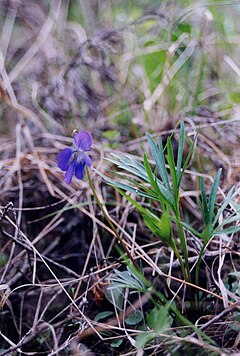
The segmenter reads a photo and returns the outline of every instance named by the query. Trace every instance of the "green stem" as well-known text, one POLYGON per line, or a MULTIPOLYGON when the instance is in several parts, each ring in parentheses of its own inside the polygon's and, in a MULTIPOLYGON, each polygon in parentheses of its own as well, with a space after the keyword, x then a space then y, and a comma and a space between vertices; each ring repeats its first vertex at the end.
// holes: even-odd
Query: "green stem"
MULTIPOLYGON (((191 278, 188 259, 188 254, 186 242, 184 230, 182 225, 181 222, 180 216, 179 209, 177 209, 176 218, 176 222, 178 233, 178 237, 179 235, 181 249, 183 253, 185 262, 185 266, 184 270, 186 271, 187 278, 186 280, 190 282, 191 282, 191 278)), ((180 263, 180 260, 179 261, 180 263)))
POLYGON ((180 264, 183 274, 184 280, 189 281, 189 277, 186 272, 186 269, 181 256, 179 253, 176 245, 174 241, 174 247, 175 245, 174 252, 176 255, 180 264))
POLYGON ((126 243, 121 237, 118 233, 115 227, 109 217, 108 214, 101 203, 97 195, 89 172, 89 168, 87 167, 86 166, 87 175, 89 183, 90 186, 96 201, 99 207, 108 223, 115 236, 120 243, 127 255, 130 260, 139 272, 139 270, 140 270, 138 265, 131 255, 127 245, 126 243))
POLYGON ((195 283, 198 287, 199 279, 199 273, 201 260, 206 246, 206 243, 204 243, 199 253, 199 255, 196 266, 195 283))

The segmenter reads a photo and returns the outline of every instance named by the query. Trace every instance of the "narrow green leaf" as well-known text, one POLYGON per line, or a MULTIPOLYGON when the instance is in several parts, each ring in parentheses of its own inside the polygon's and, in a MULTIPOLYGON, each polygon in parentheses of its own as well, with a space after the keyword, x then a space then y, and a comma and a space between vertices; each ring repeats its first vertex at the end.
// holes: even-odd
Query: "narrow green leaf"
POLYGON ((174 204, 175 206, 174 202, 173 195, 172 197, 171 191, 167 190, 163 185, 162 183, 158 182, 158 185, 161 192, 165 199, 166 199, 165 204, 168 205, 170 205, 174 210, 174 204))
MULTIPOLYGON (((232 272, 230 273, 229 274, 229 275, 237 277, 239 280, 240 278, 240 272, 232 272)), ((240 315, 239 313, 238 322, 240 322, 240 315)), ((235 317, 234 319, 236 319, 235 317)))
POLYGON ((132 198, 120 189, 117 188, 116 190, 121 194, 134 206, 143 214, 146 214, 147 213, 147 209, 146 209, 140 205, 137 201, 132 198))
POLYGON ((105 294, 107 299, 111 304, 116 305, 117 308, 122 311, 123 309, 123 304, 124 290, 121 285, 117 288, 113 289, 110 290, 110 287, 108 287, 105 294))
POLYGON ((162 217, 160 218, 159 218, 155 216, 150 212, 148 212, 148 214, 143 215, 144 222, 149 229, 154 233, 154 235, 158 236, 162 242, 166 243, 169 247, 174 248, 174 244, 172 239, 171 230, 171 221, 165 219, 164 212, 162 217))
POLYGON ((220 216, 226 208, 231 202, 234 197, 240 192, 240 188, 239 188, 233 193, 235 186, 233 186, 229 191, 223 203, 220 208, 219 208, 217 213, 215 217, 213 223, 213 227, 216 224, 220 216))
POLYGON ((182 122, 181 121, 180 130, 180 135, 178 151, 177 162, 177 178, 178 184, 179 186, 179 181, 180 177, 181 169, 183 154, 184 147, 185 135, 184 123, 182 122))
POLYGON ((106 176, 97 170, 95 168, 94 171, 104 179, 108 184, 130 192, 135 193, 146 198, 155 199, 156 199, 156 196, 149 194, 143 192, 138 189, 126 184, 115 181, 112 179, 106 176))
POLYGON ((217 229, 213 231, 213 234, 216 235, 226 234, 226 235, 238 232, 240 231, 240 226, 234 226, 221 230, 219 230, 217 229))
POLYGON ((184 227, 194 235, 197 237, 202 238, 202 234, 200 233, 189 225, 187 223, 181 222, 181 225, 184 227))
POLYGON ((158 138, 158 142, 159 150, 160 160, 162 164, 162 171, 164 176, 165 184, 166 188, 170 191, 171 191, 170 182, 169 184, 169 179, 166 167, 165 161, 164 150, 162 142, 162 139, 160 135, 158 138))
POLYGON ((98 321, 106 318, 114 314, 113 313, 112 311, 103 311, 105 312, 101 312, 96 315, 94 319, 96 321, 98 321))
POLYGON ((188 165, 194 150, 195 140, 196 142, 197 136, 198 135, 196 135, 190 146, 188 154, 184 161, 184 162, 178 181, 178 183, 179 187, 182 180, 184 173, 188 165))
POLYGON ((219 184, 221 174, 222 170, 221 167, 214 178, 214 182, 210 193, 209 200, 209 216, 210 222, 211 222, 213 218, 213 214, 215 205, 217 192, 219 184))
POLYGON ((171 193, 166 189, 163 185, 153 173, 147 157, 148 156, 144 155, 144 165, 148 175, 150 183, 152 187, 156 193, 159 197, 159 201, 163 204, 172 206, 174 203, 171 193))
POLYGON ((203 179, 203 177, 200 177, 199 180, 201 196, 201 204, 202 212, 205 224, 206 225, 208 225, 209 221, 209 210, 208 205, 206 192, 205 185, 203 179))
POLYGON ((151 186, 153 187, 157 194, 160 194, 158 195, 162 196, 162 194, 157 183, 157 181, 156 177, 153 173, 150 165, 146 154, 144 154, 144 164, 147 174, 148 175, 151 186))
POLYGON ((174 191, 175 201, 177 200, 178 196, 178 188, 176 172, 175 163, 173 153, 172 145, 169 137, 167 140, 167 158, 166 156, 169 165, 171 177, 172 177, 173 191, 174 191))
POLYGON ((236 212, 233 216, 229 217, 222 222, 222 223, 218 225, 218 228, 220 228, 226 225, 228 225, 232 223, 240 220, 240 216, 239 212, 236 212))
POLYGON ((142 283, 142 281, 133 277, 129 271, 119 271, 115 269, 114 271, 117 276, 118 277, 113 277, 112 280, 117 282, 120 283, 124 283, 129 287, 140 289, 142 289, 145 287, 142 283))
POLYGON ((131 275, 141 283, 144 288, 148 288, 149 286, 146 279, 144 277, 141 272, 138 271, 134 265, 130 264, 128 264, 127 269, 131 275))
POLYGON ((117 339, 111 342, 110 346, 114 348, 117 348, 123 343, 124 339, 122 338, 118 339, 117 339))
MULTIPOLYGON (((126 160, 125 162, 123 161, 118 161, 111 159, 106 159, 110 162, 116 165, 117 167, 127 171, 143 179, 148 181, 148 177, 146 173, 145 168, 143 172, 143 170, 135 167, 128 163, 130 162, 126 160)), ((144 166, 142 167, 144 168, 144 166)))
POLYGON ((132 275, 130 270, 126 271, 122 271, 114 270, 115 274, 111 279, 112 283, 111 284, 108 288, 109 290, 123 288, 127 288, 141 292, 146 290, 146 288, 144 284, 138 277, 136 279, 136 275, 132 275))
POLYGON ((165 163, 161 138, 159 138, 159 150, 154 140, 150 134, 148 133, 146 133, 146 135, 148 142, 150 146, 151 151, 156 164, 156 166, 163 182, 163 183, 168 190, 170 191, 170 186, 167 172, 166 168, 165 163))
POLYGON ((121 161, 122 163, 134 168, 143 173, 146 174, 145 169, 143 164, 139 162, 135 159, 133 157, 125 156, 127 155, 121 156, 113 154, 111 154, 112 156, 121 157, 121 161))

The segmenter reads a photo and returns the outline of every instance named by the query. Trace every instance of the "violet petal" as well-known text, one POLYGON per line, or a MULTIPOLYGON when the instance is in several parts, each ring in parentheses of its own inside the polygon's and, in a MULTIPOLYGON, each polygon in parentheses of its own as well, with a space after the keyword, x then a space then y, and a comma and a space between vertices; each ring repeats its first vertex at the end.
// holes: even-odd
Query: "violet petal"
POLYGON ((83 156, 83 161, 85 161, 85 162, 89 168, 90 167, 92 166, 92 160, 88 155, 84 153, 83 156))
POLYGON ((88 151, 91 149, 92 141, 92 137, 89 132, 85 131, 83 131, 76 133, 74 136, 74 143, 76 147, 76 149, 80 149, 84 151, 88 151))
POLYGON ((66 173, 65 172, 64 181, 68 184, 70 184, 72 181, 73 175, 75 174, 76 162, 77 162, 76 157, 71 163, 69 166, 69 167, 66 173))
POLYGON ((75 170, 75 174, 78 179, 82 179, 84 175, 84 172, 86 164, 84 160, 80 161, 80 162, 76 164, 75 170))
POLYGON ((74 151, 70 148, 65 148, 59 153, 58 158, 58 166, 61 170, 66 171, 68 170, 69 166, 69 161, 73 152, 74 151))

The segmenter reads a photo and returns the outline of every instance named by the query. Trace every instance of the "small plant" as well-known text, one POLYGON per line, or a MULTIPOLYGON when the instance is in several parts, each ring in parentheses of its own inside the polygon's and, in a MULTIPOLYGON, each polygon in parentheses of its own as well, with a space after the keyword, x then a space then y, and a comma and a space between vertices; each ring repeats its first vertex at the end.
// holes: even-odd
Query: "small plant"
POLYGON ((217 210, 216 203, 217 193, 219 185, 221 173, 221 169, 216 173, 209 197, 202 177, 199 182, 200 188, 200 198, 198 202, 203 218, 204 226, 202 230, 193 229, 189 222, 184 221, 180 207, 180 189, 183 177, 194 150, 194 139, 192 143, 188 137, 189 147, 187 157, 183 158, 186 132, 185 134, 184 122, 180 126, 180 132, 179 143, 176 163, 174 159, 172 142, 169 136, 165 148, 163 145, 161 137, 158 138, 158 144, 156 144, 152 136, 147 132, 147 138, 155 164, 152 169, 149 158, 144 153, 143 164, 133 157, 124 156, 113 154, 113 159, 108 160, 117 165, 118 169, 122 169, 124 173, 117 173, 123 182, 112 179, 98 172, 104 179, 124 196, 127 200, 131 202, 142 215, 145 223, 150 230, 164 243, 174 252, 179 261, 185 281, 190 282, 192 278, 189 267, 189 259, 186 233, 190 233, 194 236, 202 240, 202 244, 196 265, 196 285, 198 285, 199 268, 204 251, 210 239, 214 236, 231 234, 240 230, 240 225, 231 225, 240 219, 240 210, 234 201, 240 190, 236 190, 232 187, 226 197, 221 206, 217 210), (124 191, 136 194, 156 203, 160 203, 161 213, 157 213, 152 209, 145 208, 138 202, 124 191), (225 211, 228 206, 234 207, 230 215, 226 215, 225 211), (174 223, 178 234, 174 234, 173 229, 174 223))
POLYGON ((136 340, 136 347, 139 349, 143 348, 146 344, 152 340, 161 332, 165 331, 171 324, 172 319, 170 313, 176 316, 180 322, 190 324, 183 316, 180 316, 172 305, 168 306, 167 302, 162 294, 154 289, 154 287, 145 279, 144 275, 136 270, 134 266, 128 265, 127 270, 123 271, 114 270, 115 275, 111 278, 111 282, 107 292, 109 301, 113 303, 121 312, 126 288, 128 288, 130 294, 137 293, 147 295, 154 306, 146 316, 146 322, 143 322, 144 318, 143 317, 142 311, 133 309, 131 315, 125 319, 125 323, 134 327, 142 332, 137 335, 136 340))

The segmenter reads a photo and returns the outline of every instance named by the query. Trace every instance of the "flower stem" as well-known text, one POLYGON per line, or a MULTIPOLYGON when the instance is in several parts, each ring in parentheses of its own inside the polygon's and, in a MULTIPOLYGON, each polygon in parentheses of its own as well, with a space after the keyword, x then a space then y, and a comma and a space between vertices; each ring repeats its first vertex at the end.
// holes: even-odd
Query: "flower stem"
POLYGON ((189 268, 188 257, 188 253, 187 249, 185 236, 183 228, 181 222, 180 218, 180 214, 176 214, 176 222, 178 233, 178 237, 179 235, 181 250, 182 250, 185 262, 185 270, 187 277, 187 281, 191 282, 191 277, 189 268))
POLYGON ((117 231, 115 227, 109 217, 107 211, 100 201, 96 193, 96 191, 94 187, 93 182, 90 175, 89 169, 90 168, 86 167, 88 180, 92 191, 98 205, 108 223, 115 236, 120 243, 126 253, 128 257, 132 263, 136 268, 138 271, 140 270, 138 265, 131 255, 127 245, 126 243, 121 237, 117 231))

